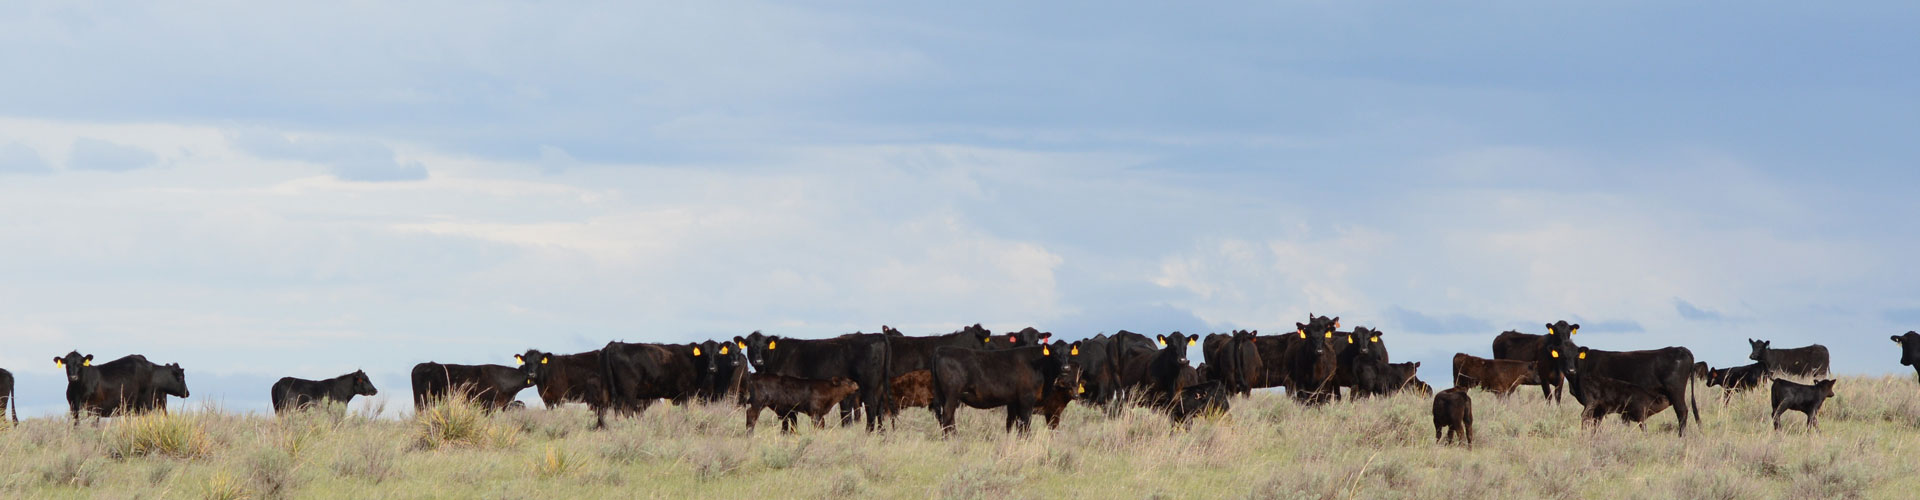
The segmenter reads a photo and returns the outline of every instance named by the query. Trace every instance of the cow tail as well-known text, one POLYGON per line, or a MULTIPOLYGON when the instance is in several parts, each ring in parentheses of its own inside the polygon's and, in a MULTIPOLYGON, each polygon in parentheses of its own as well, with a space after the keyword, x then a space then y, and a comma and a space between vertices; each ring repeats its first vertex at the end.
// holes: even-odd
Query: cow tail
POLYGON ((8 402, 9 408, 11 412, 11 418, 14 423, 18 423, 17 408, 17 395, 14 388, 10 387, 9 389, 8 402))
POLYGON ((615 366, 616 349, 612 341, 607 346, 603 347, 600 358, 602 375, 607 392, 607 398, 608 406, 616 411, 625 411, 627 407, 627 395, 619 382, 618 371, 615 366))
POLYGON ((1689 403, 1693 412, 1693 416, 1696 424, 1705 425, 1701 422, 1700 411, 1697 405, 1697 386, 1694 385, 1694 378, 1692 372, 1689 370, 1688 379, 1688 395, 1689 403))

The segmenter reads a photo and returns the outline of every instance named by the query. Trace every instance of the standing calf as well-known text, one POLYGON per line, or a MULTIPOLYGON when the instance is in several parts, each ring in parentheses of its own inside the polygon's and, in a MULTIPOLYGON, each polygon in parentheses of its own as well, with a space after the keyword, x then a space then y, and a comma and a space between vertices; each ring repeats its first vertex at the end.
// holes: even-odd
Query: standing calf
POLYGON ((811 417, 818 428, 825 428, 825 417, 835 404, 858 391, 858 384, 847 378, 838 377, 828 380, 817 380, 753 373, 746 380, 741 393, 741 401, 748 407, 746 415, 746 428, 752 431, 762 408, 772 410, 781 422, 783 432, 793 432, 797 415, 803 413, 811 417))
POLYGON ((1436 394, 1433 403, 1433 416, 1437 443, 1442 440, 1442 431, 1445 430, 1445 439, 1450 443, 1463 438, 1468 447, 1472 448, 1472 415, 1471 400, 1467 393, 1467 387, 1455 387, 1436 394))
POLYGON ((1773 382, 1771 398, 1773 413, 1774 427, 1776 431, 1781 428, 1780 419, 1781 415, 1789 410, 1801 411, 1807 415, 1808 430, 1817 429, 1817 415, 1826 400, 1834 396, 1833 388, 1835 380, 1819 380, 1810 386, 1776 378, 1773 382))

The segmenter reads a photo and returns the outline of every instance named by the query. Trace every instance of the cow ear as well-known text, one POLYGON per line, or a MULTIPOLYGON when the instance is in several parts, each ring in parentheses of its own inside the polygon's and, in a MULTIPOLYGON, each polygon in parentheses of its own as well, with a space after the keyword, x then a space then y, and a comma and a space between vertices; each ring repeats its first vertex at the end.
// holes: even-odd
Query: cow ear
POLYGON ((1341 327, 1340 317, 1334 317, 1333 320, 1333 326, 1336 330, 1337 329, 1341 327))
POLYGON ((1165 346, 1167 343, 1164 335, 1156 335, 1156 342, 1161 346, 1165 346))
POLYGON ((1421 362, 1415 361, 1412 366, 1417 369, 1417 368, 1421 366, 1421 362))
POLYGON ((93 357, 89 355, 83 358, 82 366, 85 367, 91 366, 91 361, 93 357))
POLYGON ((776 349, 776 340, 769 339, 767 346, 767 350, 772 350, 776 349))
POLYGON ((1554 324, 1550 323, 1546 323, 1545 326, 1549 333, 1552 333, 1554 325, 1554 324))
POLYGON ((1899 336, 1890 336, 1891 340, 1897 343, 1901 343, 1902 341, 1901 337, 1899 336))
POLYGON ((544 365, 544 364, 548 364, 551 358, 551 355, 543 355, 540 362, 544 365))
POLYGON ((1069 356, 1077 356, 1079 353, 1079 349, 1081 342, 1077 341, 1070 344, 1070 349, 1069 356))
POLYGON ((524 356, 521 354, 514 354, 513 357, 516 362, 516 366, 524 365, 525 363, 524 356))
POLYGON ((1042 344, 1042 352, 1043 356, 1051 356, 1051 350, 1049 346, 1042 344))
POLYGON ((692 346, 692 353, 694 357, 702 356, 702 352, 699 346, 692 346))
MULTIPOLYGON (((65 363, 63 358, 59 357, 54 357, 53 359, 57 367, 64 367, 65 363)), ((1898 337, 1895 337, 1895 340, 1898 341, 1898 337)))
POLYGON ((1188 339, 1188 346, 1192 346, 1196 345, 1198 339, 1197 337, 1193 337, 1188 339))
POLYGON ((1577 335, 1580 328, 1580 324, 1574 324, 1570 326, 1571 330, 1570 329, 1569 335, 1577 335))

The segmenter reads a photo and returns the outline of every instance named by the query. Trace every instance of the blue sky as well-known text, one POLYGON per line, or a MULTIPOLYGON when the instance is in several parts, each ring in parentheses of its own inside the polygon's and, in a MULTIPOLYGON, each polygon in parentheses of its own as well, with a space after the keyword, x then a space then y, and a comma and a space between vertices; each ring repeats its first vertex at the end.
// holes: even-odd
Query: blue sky
POLYGON ((1071 338, 1103 331, 1283 331, 1311 311, 1386 330, 1395 358, 1424 361, 1423 379, 1440 381, 1453 351, 1486 355, 1493 334, 1563 319, 1582 323, 1584 344, 1621 350, 1683 344, 1716 366, 1745 363, 1746 337, 1829 345, 1842 374, 1902 373, 1888 336, 1920 327, 1914 266, 1920 121, 1917 5, 1615 2, 1593 5, 1301 2, 1186 6, 1005 2, 926 7, 832 2, 803 6, 732 2, 566 4, 432 1, 283 7, 231 1, 175 4, 25 2, 0 19, 0 286, 0 365, 15 372, 28 414, 63 408, 53 356, 76 349, 108 358, 134 353, 186 365, 197 402, 258 411, 277 377, 325 378, 364 367, 400 408, 414 362, 505 363, 528 347, 571 353, 613 341, 686 341, 764 331, 812 337, 893 325, 919 334, 980 322, 1001 331, 1032 325, 1071 338))

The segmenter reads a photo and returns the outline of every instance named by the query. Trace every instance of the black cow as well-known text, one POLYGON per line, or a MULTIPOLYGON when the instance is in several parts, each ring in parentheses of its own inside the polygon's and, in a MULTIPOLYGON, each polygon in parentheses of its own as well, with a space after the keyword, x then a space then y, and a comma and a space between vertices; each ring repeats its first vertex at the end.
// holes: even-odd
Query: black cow
MULTIPOLYGON (((1022 346, 1024 339, 1036 339, 1044 335, 1031 328, 1009 334, 996 336, 978 323, 947 334, 924 336, 907 336, 888 326, 881 326, 882 333, 888 335, 887 342, 889 350, 889 380, 913 372, 931 369, 934 350, 941 347, 959 347, 979 349, 1004 349, 1022 346)), ((936 413, 939 408, 930 408, 936 413)))
POLYGON ((1635 423, 1644 431, 1646 418, 1665 410, 1670 404, 1665 396, 1653 390, 1612 378, 1596 375, 1571 375, 1568 380, 1577 387, 1575 391, 1576 400, 1583 405, 1583 425, 1590 423, 1596 427, 1609 414, 1619 414, 1625 423, 1635 423))
POLYGON ((457 390, 460 397, 467 399, 489 411, 506 408, 515 398, 518 392, 533 385, 534 381, 523 372, 512 367, 490 364, 478 365, 445 364, 433 362, 418 363, 411 371, 410 377, 416 409, 423 409, 440 400, 453 396, 457 390))
POLYGON ((1290 371, 1291 366, 1287 354, 1292 348, 1293 343, 1301 339, 1297 336, 1290 334, 1258 336, 1254 340, 1256 355, 1261 362, 1260 375, 1253 381, 1252 388, 1287 387, 1291 388, 1290 371))
POLYGON ((611 406, 611 397, 606 379, 601 350, 561 355, 530 349, 524 353, 513 355, 523 374, 534 383, 536 391, 546 408, 551 409, 566 403, 585 403, 596 416, 596 428, 603 427, 606 413, 611 406))
POLYGON ((1786 349, 1772 349, 1770 341, 1748 339, 1752 350, 1749 359, 1758 362, 1770 374, 1784 374, 1792 376, 1818 377, 1827 375, 1829 371, 1829 354, 1827 348, 1819 344, 1813 344, 1805 347, 1786 349))
POLYGON ((1833 390, 1835 380, 1818 380, 1812 385, 1801 384, 1778 378, 1773 380, 1771 399, 1772 415, 1776 432, 1781 428, 1780 416, 1788 410, 1800 411, 1806 414, 1809 431, 1817 429, 1817 415, 1826 400, 1836 395, 1833 390))
POLYGON ((15 380, 11 372, 0 368, 0 398, 4 398, 4 401, 0 401, 0 407, 5 407, 12 410, 12 421, 18 423, 15 391, 14 393, 15 380))
POLYGON ((1291 342, 1288 351, 1284 356, 1289 366, 1290 392, 1297 401, 1310 406, 1331 400, 1338 390, 1334 382, 1338 365, 1337 355, 1332 346, 1339 322, 1339 318, 1311 317, 1308 323, 1296 323, 1296 339, 1291 342))
POLYGON ((356 395, 375 396, 377 391, 364 371, 357 370, 348 374, 318 381, 289 377, 283 377, 270 387, 270 396, 276 414, 282 414, 329 402, 345 405, 356 395))
MULTIPOLYGON (((1510 330, 1495 337, 1492 346, 1494 360, 1536 361, 1536 376, 1525 384, 1542 386, 1543 397, 1556 403, 1560 402, 1564 384, 1562 375, 1558 369, 1558 361, 1549 356, 1554 347, 1571 341, 1571 337, 1577 333, 1580 325, 1562 321, 1546 324, 1548 335, 1528 334, 1510 330)), ((1562 352, 1572 352, 1571 349, 1561 348, 1562 352)))
POLYGON ((1442 441, 1443 429, 1445 433, 1445 440, 1450 443, 1463 440, 1467 447, 1472 448, 1473 434, 1472 428, 1473 418, 1471 400, 1465 387, 1456 387, 1439 392, 1434 396, 1432 410, 1437 443, 1442 441))
POLYGON ((1162 346, 1149 363, 1149 377, 1151 385, 1147 393, 1152 406, 1159 407, 1172 403, 1179 391, 1187 385, 1182 383, 1183 371, 1193 370, 1187 356, 1190 347, 1198 343, 1199 338, 1187 336, 1177 331, 1169 335, 1156 335, 1156 342, 1162 346))
POLYGON ((1155 340, 1140 334, 1121 329, 1113 336, 1109 346, 1110 357, 1116 369, 1116 382, 1120 390, 1122 398, 1136 398, 1151 386, 1150 364, 1160 349, 1155 340))
POLYGON ((1371 396, 1387 396, 1405 387, 1414 376, 1418 366, 1417 362, 1406 369, 1398 368, 1382 359, 1369 348, 1363 347, 1360 353, 1352 360, 1355 379, 1354 396, 1360 398, 1371 396))
POLYGON ((1576 346, 1569 341, 1549 351, 1550 357, 1559 361, 1558 366, 1563 375, 1569 378, 1576 397, 1580 399, 1578 381, 1571 378, 1580 375, 1593 375, 1613 378, 1654 391, 1662 395, 1674 409, 1678 420, 1678 434, 1684 437, 1690 405, 1696 424, 1700 418, 1696 402, 1690 398, 1694 359, 1690 351, 1683 347, 1670 347, 1652 350, 1630 351, 1605 351, 1576 346), (1571 357, 1559 348, 1573 348, 1571 357))
POLYGON ((1720 369, 1709 368, 1706 377, 1706 385, 1710 387, 1717 386, 1723 387, 1723 406, 1729 404, 1733 393, 1747 390, 1757 387, 1759 383, 1766 379, 1767 371, 1759 362, 1743 366, 1720 369))
POLYGON ((780 421, 782 432, 793 433, 798 414, 810 415, 818 429, 826 427, 824 419, 833 406, 848 396, 858 392, 857 383, 843 377, 837 377, 827 380, 817 380, 753 373, 744 380, 739 402, 746 407, 746 427, 750 432, 755 426, 761 409, 771 409, 780 421))
MULTIPOLYGON (((879 430, 890 388, 890 336, 885 334, 850 334, 831 339, 807 340, 765 335, 756 331, 745 337, 735 337, 735 343, 747 345, 749 362, 756 372, 817 380, 845 377, 859 385, 859 402, 865 409, 867 431, 879 430)), ((850 425, 850 409, 842 402, 842 425, 850 425)))
POLYGON ((602 376, 608 392, 608 407, 619 414, 638 416, 657 399, 664 399, 682 405, 696 397, 699 390, 702 373, 711 376, 708 360, 711 354, 702 349, 700 344, 673 344, 631 343, 612 341, 600 350, 602 376))
POLYGON ((1078 350, 1072 353, 1076 362, 1081 368, 1081 380, 1087 392, 1076 396, 1092 405, 1107 405, 1112 402, 1120 391, 1119 376, 1119 368, 1115 362, 1111 346, 1114 342, 1112 337, 1102 333, 1081 341, 1078 350))
POLYGON ((1059 381, 1071 362, 1072 352, 1081 345, 1074 343, 1064 353, 1047 345, 990 351, 951 347, 943 347, 936 350, 933 371, 933 405, 942 408, 936 414, 944 432, 951 434, 955 429, 955 413, 961 404, 980 409, 1007 407, 1006 428, 1010 432, 1017 428, 1023 433, 1030 429, 1031 415, 1050 392, 1071 389, 1059 387, 1059 381))
POLYGON ((1356 327, 1353 331, 1345 332, 1335 331, 1328 340, 1335 354, 1336 364, 1332 383, 1336 388, 1332 394, 1337 400, 1340 396, 1337 388, 1347 388, 1351 392, 1358 392, 1355 359, 1364 352, 1372 353, 1382 363, 1389 361, 1380 332, 1364 327, 1356 327))
POLYGON ((186 398, 190 395, 187 385, 184 370, 178 363, 154 366, 151 382, 147 389, 145 401, 140 410, 158 410, 165 413, 167 409, 167 396, 186 398))
POLYGON ((696 395, 703 402, 712 403, 724 400, 726 396, 738 392, 748 372, 748 365, 743 348, 738 344, 728 340, 702 342, 702 347, 708 354, 707 363, 709 368, 700 379, 696 395))
POLYGON ((101 417, 135 413, 151 408, 153 373, 156 366, 141 355, 130 355, 99 365, 92 364, 93 355, 82 355, 74 351, 63 357, 54 357, 55 365, 65 369, 68 381, 66 396, 76 426, 82 411, 101 417))
POLYGON ((1901 346, 1901 354, 1900 365, 1913 366, 1916 371, 1916 378, 1920 380, 1920 333, 1910 331, 1903 335, 1890 336, 1892 340, 1901 346))
POLYGON ((1210 380, 1182 388, 1168 408, 1169 417, 1174 424, 1188 424, 1193 417, 1205 414, 1221 414, 1230 410, 1232 392, 1218 380, 1210 380))
POLYGON ((1264 372, 1256 341, 1257 330, 1235 330, 1229 334, 1208 334, 1201 345, 1205 364, 1209 366, 1208 378, 1220 381, 1230 393, 1250 395, 1251 389, 1260 385, 1264 372))

